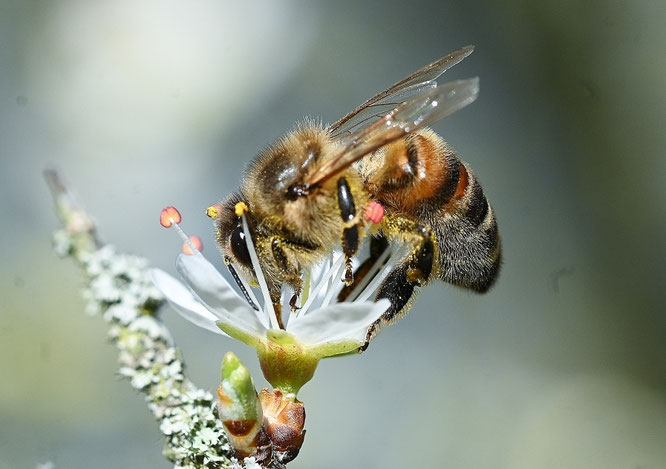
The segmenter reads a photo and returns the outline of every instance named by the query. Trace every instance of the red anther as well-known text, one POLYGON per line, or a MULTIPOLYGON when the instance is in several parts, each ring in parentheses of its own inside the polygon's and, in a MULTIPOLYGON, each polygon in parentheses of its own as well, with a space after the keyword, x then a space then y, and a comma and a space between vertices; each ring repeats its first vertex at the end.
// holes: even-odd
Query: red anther
POLYGON ((364 214, 365 218, 375 224, 379 224, 382 220, 385 212, 382 204, 376 201, 371 201, 366 207, 364 214))
MULTIPOLYGON (((194 235, 193 235, 189 237, 189 241, 198 251, 202 251, 203 247, 201 240, 198 236, 194 235)), ((182 252, 188 255, 190 255, 194 254, 189 244, 190 243, 184 242, 182 248, 182 252)))
POLYGON ((177 224, 181 222, 181 215, 177 209, 173 206, 169 206, 162 210, 160 216, 160 223, 163 227, 168 228, 172 227, 173 222, 177 224))

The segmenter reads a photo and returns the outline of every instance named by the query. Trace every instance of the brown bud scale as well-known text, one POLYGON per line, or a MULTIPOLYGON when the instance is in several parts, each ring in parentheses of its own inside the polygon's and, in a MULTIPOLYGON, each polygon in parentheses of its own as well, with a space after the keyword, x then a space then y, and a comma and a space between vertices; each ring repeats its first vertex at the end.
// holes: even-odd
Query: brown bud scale
POLYGON ((273 444, 273 449, 277 454, 278 459, 283 463, 293 460, 298 454, 303 443, 305 434, 304 426, 305 420, 305 409, 303 403, 286 398, 281 391, 277 390, 270 391, 264 388, 259 396, 263 408, 264 422, 263 426, 273 444))
POLYGON ((242 437, 246 436, 253 430, 255 426, 258 422, 252 419, 248 419, 244 420, 227 420, 222 422, 228 432, 232 435, 236 437, 242 437))

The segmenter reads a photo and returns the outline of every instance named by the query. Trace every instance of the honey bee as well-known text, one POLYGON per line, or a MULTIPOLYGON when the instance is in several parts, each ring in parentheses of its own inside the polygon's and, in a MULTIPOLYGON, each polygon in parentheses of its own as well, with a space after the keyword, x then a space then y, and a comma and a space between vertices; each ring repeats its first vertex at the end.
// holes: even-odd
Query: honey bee
POLYGON ((501 245, 495 216, 474 173, 428 125, 460 109, 475 100, 478 93, 478 78, 437 85, 436 78, 473 52, 473 46, 468 46, 450 54, 416 72, 362 104, 328 127, 308 120, 261 152, 250 164, 237 192, 223 201, 216 222, 216 239, 228 265, 236 265, 251 282, 256 283, 241 221, 234 207, 241 201, 247 206, 246 218, 274 306, 279 319, 282 286, 293 288, 292 307, 301 291, 303 272, 320 262, 340 246, 345 257, 345 286, 339 294, 339 301, 344 299, 392 242, 406 243, 409 250, 379 286, 376 299, 388 298, 392 305, 369 330, 366 345, 382 324, 393 322, 407 311, 417 289, 435 278, 478 292, 486 292, 496 279, 500 267, 501 245), (378 227, 370 231, 370 257, 353 272, 351 260, 357 253, 368 222, 363 211, 372 202, 382 204, 385 214, 378 227))

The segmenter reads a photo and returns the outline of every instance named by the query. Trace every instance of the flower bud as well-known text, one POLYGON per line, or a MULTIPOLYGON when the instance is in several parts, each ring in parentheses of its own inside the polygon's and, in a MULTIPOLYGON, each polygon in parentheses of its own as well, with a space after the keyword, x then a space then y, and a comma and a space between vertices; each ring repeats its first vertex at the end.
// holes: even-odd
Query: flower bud
POLYGON ((279 390, 270 391, 264 387, 259 396, 263 409, 264 427, 273 445, 273 456, 281 463, 286 463, 296 458, 303 443, 306 431, 304 430, 305 416, 304 404, 286 396, 279 390))
POLYGON ((272 452, 270 439, 262 427, 263 419, 261 405, 248 370, 232 352, 228 352, 223 359, 222 368, 222 381, 217 391, 219 399, 218 406, 218 412, 230 444, 234 451, 236 457, 241 460, 246 457, 254 456, 258 463, 262 464, 270 459, 272 452))

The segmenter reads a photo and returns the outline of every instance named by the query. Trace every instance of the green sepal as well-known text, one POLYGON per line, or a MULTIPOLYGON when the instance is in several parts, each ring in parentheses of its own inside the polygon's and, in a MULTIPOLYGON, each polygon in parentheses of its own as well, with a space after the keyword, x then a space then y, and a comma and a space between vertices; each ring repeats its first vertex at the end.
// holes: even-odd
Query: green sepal
POLYGON ((218 328, 219 328, 231 337, 240 341, 256 349, 262 346, 262 340, 255 335, 251 334, 222 321, 217 321, 216 324, 218 328))
POLYGON ((310 348, 310 353, 321 358, 325 358, 346 355, 356 353, 363 344, 358 341, 350 339, 329 342, 316 346, 310 348))
POLYGON ((267 339, 272 342, 279 345, 284 346, 300 346, 301 344, 293 335, 281 329, 271 329, 267 331, 267 339))

